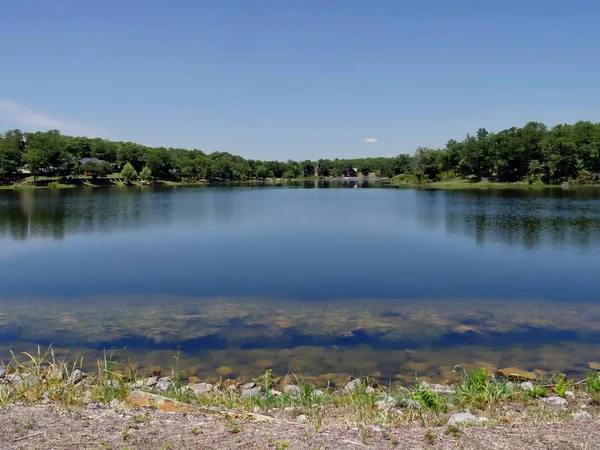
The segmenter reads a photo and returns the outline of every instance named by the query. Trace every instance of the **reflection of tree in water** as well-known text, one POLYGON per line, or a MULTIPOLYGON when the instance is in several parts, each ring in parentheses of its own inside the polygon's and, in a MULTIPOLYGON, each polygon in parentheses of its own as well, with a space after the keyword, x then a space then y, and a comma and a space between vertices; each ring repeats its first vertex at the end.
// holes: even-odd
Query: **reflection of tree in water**
POLYGON ((587 250, 600 244, 600 189, 576 189, 570 190, 544 189, 540 190, 494 190, 442 191, 419 191, 417 195, 417 218, 422 226, 433 227, 444 222, 446 233, 463 235, 473 238, 479 245, 488 242, 495 242, 532 249, 542 247, 562 248, 570 245, 581 250, 587 250), (440 195, 444 199, 440 203, 440 195))

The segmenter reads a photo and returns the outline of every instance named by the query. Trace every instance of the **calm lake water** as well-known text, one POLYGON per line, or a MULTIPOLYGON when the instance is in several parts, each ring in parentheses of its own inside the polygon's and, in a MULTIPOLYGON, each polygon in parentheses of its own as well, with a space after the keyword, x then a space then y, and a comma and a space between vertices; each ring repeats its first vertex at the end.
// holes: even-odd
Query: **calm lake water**
POLYGON ((454 365, 519 366, 528 369, 582 372, 590 361, 600 361, 600 189, 465 190, 447 191, 400 189, 365 183, 352 190, 344 183, 310 183, 279 187, 237 187, 50 190, 0 191, 0 359, 9 357, 9 350, 30 350, 35 344, 52 345, 60 352, 83 355, 92 362, 104 348, 131 360, 141 370, 153 365, 171 366, 178 347, 187 373, 204 377, 249 377, 269 367, 279 373, 300 372, 318 382, 342 383, 344 374, 367 374, 396 379, 411 379, 415 373, 434 378, 449 378, 454 365))

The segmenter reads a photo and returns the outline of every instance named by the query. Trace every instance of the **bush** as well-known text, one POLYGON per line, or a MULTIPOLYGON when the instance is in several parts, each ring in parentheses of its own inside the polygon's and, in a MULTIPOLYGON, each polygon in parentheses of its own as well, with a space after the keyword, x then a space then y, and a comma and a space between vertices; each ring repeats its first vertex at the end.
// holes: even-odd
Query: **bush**
POLYGON ((152 178, 152 172, 150 168, 146 166, 142 169, 142 170, 139 175, 142 180, 146 181, 150 181, 152 178))
POLYGON ((128 162, 127 162, 122 169, 120 174, 122 178, 123 178, 127 181, 135 180, 138 176, 137 172, 133 166, 128 162))

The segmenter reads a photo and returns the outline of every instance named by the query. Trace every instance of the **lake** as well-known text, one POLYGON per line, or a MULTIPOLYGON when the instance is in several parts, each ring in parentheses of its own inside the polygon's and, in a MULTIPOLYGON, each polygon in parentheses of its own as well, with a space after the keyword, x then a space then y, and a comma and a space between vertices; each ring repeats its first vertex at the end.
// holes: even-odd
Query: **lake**
POLYGON ((58 354, 83 355, 90 364, 104 351, 142 371, 157 365, 172 367, 176 353, 185 372, 205 379, 253 377, 269 367, 279 374, 300 373, 312 382, 340 384, 347 375, 370 375, 385 379, 410 380, 416 375, 448 380, 454 366, 519 367, 529 370, 580 373, 600 357, 600 189, 590 188, 420 190, 396 188, 375 183, 308 182, 282 186, 41 190, 0 191, 0 360, 10 358, 10 351, 29 351, 37 345, 53 345, 58 354))

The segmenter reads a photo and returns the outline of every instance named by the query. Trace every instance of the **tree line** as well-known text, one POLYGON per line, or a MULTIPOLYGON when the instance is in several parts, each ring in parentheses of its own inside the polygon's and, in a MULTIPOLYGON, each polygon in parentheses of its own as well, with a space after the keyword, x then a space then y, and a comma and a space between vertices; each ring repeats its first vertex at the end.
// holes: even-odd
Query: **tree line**
POLYGON ((105 139, 67 136, 55 130, 26 133, 19 130, 10 130, 0 135, 0 177, 9 178, 18 176, 25 169, 35 175, 58 175, 64 177, 73 177, 84 173, 99 177, 119 171, 127 178, 160 179, 204 179, 214 181, 241 181, 255 179, 277 178, 340 177, 349 168, 355 168, 363 175, 375 174, 379 177, 397 177, 408 181, 425 182, 458 178, 478 181, 484 179, 505 182, 557 183, 568 181, 583 183, 596 182, 600 167, 600 124, 589 122, 559 125, 550 128, 539 122, 530 122, 521 128, 513 127, 493 134, 481 127, 474 136, 469 134, 461 141, 451 140, 441 149, 419 147, 413 155, 403 154, 393 157, 345 159, 326 159, 282 162, 254 160, 224 152, 205 153, 199 150, 145 146, 130 142, 113 142, 105 139))

